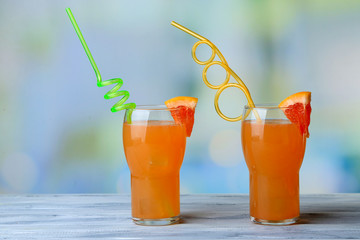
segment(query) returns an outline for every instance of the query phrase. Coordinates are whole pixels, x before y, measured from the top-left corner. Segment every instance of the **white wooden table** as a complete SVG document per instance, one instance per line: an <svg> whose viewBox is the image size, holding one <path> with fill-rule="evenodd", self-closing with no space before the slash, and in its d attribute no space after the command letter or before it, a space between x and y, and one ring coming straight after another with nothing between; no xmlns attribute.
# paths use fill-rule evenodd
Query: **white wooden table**
<svg viewBox="0 0 360 240"><path fill-rule="evenodd" d="M131 222L130 195L104 195L0 195L0 239L226 239L254 239L258 238L285 239L333 239L360 238L360 194L301 195L301 220L299 224L287 226L265 226L253 224L249 221L248 194L197 194L181 196L181 207L182 223L168 226L154 227L138 226Z"/></svg>

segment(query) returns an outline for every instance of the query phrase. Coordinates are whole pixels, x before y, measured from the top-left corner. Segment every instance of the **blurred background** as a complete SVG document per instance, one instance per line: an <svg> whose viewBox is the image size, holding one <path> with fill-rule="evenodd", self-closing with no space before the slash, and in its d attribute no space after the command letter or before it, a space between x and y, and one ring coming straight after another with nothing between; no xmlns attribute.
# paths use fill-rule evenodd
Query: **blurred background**
<svg viewBox="0 0 360 240"><path fill-rule="evenodd" d="M191 57L191 49L196 39L170 25L172 19L210 39L221 51L231 67L244 81L250 90L255 103L277 103L293 93L306 90L312 92L312 112L309 138L300 176L301 193L360 192L360 66L360 0L303 0L295 1L235 0L217 1L213 0L139 1L119 0L98 1L92 0L64 1L33 0L29 1L0 0L0 193L130 193L130 174L124 155L122 143L122 124L124 112L114 113L109 111L114 101L102 98L111 87L97 88L94 72L64 9L70 6L104 79L119 77L124 80L123 88L131 93L129 101L139 104L161 104L167 99L181 95L199 97L192 137L188 139L186 153L181 171L181 193L248 193L248 172L241 149L240 122L230 123L220 118L214 110L213 101L216 91L206 87L201 78L202 66L196 64ZM220 99L220 106L224 113L233 117L241 114L246 101L242 93L236 89L227 89ZM209 70L209 80L214 84L222 83L225 71L215 67ZM199 59L204 60L210 56L210 48L199 46Z"/></svg>

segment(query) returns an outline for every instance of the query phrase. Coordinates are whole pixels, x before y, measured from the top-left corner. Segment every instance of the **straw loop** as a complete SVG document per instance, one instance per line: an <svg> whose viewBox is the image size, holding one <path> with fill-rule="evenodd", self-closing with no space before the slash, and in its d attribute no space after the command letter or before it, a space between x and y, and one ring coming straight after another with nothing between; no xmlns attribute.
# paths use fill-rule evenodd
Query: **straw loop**
<svg viewBox="0 0 360 240"><path fill-rule="evenodd" d="M229 83L230 77L231 76L229 71L226 71L226 77L223 83L218 85L214 85L210 83L209 82L207 78L207 72L210 67L214 65L218 65L224 68L225 69L227 69L227 66L223 63L218 61L215 61L211 62L204 67L202 75L204 83L210 88L213 89L218 89Z"/></svg>
<svg viewBox="0 0 360 240"><path fill-rule="evenodd" d="M207 40L202 40L195 43L192 48L192 56L195 62L201 65L206 65L213 61L216 55L216 53L214 49ZM210 47L212 51L212 55L210 57L207 61L202 61L197 58L196 54L196 50L199 45L202 45L200 44L205 44L209 46Z"/></svg>
<svg viewBox="0 0 360 240"><path fill-rule="evenodd" d="M215 95L214 101L214 105L217 112L222 118L228 121L235 122L235 121L239 121L243 119L243 115L241 115L237 117L233 118L225 116L221 111L219 107L219 98L221 94L226 88L233 87L239 88L241 90L245 93L246 89L245 91L244 87L238 84L234 83L229 83L231 84L227 84L219 88Z"/></svg>

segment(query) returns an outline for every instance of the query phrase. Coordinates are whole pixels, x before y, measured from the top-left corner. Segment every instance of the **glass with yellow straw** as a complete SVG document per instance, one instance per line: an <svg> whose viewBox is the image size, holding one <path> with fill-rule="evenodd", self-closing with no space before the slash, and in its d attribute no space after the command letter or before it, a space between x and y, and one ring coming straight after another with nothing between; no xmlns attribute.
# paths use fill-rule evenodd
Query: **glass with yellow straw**
<svg viewBox="0 0 360 240"><path fill-rule="evenodd" d="M310 115L311 109L310 104L311 92L303 92L292 95L279 104L266 105L260 104L254 104L248 89L241 79L229 66L223 55L213 43L204 37L175 22L171 22L172 25L200 40L193 45L192 56L195 62L205 66L202 73L203 82L210 88L217 90L214 100L215 109L219 116L228 121L236 122L242 119L242 129L241 133L243 152L250 175L250 218L254 223L272 225L284 225L296 223L299 218L299 172L305 151L306 139L308 135L307 127L310 121ZM243 114L234 118L226 116L220 111L218 100L222 92L229 87L239 88L245 95L248 102L244 109ZM207 70L214 65L220 65L226 72L226 77L223 83L219 85L211 85L207 79ZM207 44L212 50L211 57L205 61L200 61L196 55L196 48L202 44ZM303 105L305 114L301 115L295 106L302 111ZM236 83L229 82L231 76L235 79ZM214 60L217 55L220 61Z"/></svg>

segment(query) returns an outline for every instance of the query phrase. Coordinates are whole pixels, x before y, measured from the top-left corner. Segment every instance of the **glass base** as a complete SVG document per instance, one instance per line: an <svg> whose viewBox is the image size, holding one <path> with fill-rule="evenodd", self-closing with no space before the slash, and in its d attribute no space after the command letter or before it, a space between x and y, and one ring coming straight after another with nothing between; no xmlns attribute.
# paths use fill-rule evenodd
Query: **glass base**
<svg viewBox="0 0 360 240"><path fill-rule="evenodd" d="M133 220L135 224L139 225L148 226L161 226L174 224L179 222L180 221L180 217L178 216L174 216L174 217L158 219L152 219L134 218L133 216L132 220Z"/></svg>
<svg viewBox="0 0 360 240"><path fill-rule="evenodd" d="M299 219L299 217L291 218L292 219L276 220L266 220L257 218L250 216L251 221L257 224L266 225L273 225L278 226L289 225L297 223Z"/></svg>

